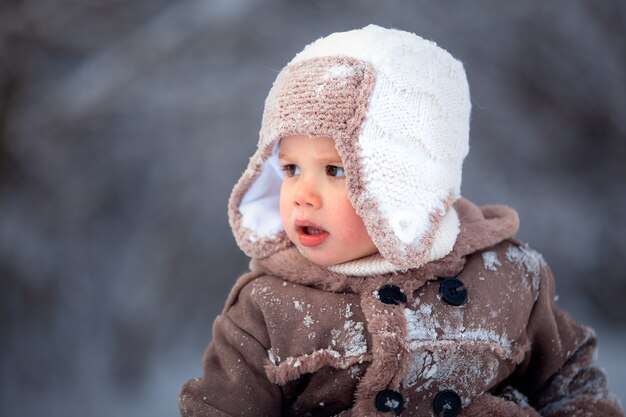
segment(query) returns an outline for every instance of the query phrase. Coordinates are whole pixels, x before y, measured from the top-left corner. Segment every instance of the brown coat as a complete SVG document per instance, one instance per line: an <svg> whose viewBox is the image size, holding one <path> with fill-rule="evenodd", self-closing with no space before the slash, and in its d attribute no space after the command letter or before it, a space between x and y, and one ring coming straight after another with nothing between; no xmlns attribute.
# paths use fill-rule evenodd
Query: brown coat
<svg viewBox="0 0 626 417"><path fill-rule="evenodd" d="M461 220L461 231L452 253L442 259L413 270L366 277L338 275L309 262L292 248L251 263L251 272L241 277L231 292L222 314L214 322L213 339L204 356L204 376L185 383L180 396L181 416L392 416L394 411L404 416L436 416L435 402L446 417L460 411L460 416L619 416L623 414L607 391L605 375L591 364L596 343L592 330L577 324L554 304L554 282L549 269L540 255L512 238L519 226L516 213L503 206L477 207L463 198L454 205ZM440 286L448 276L461 280L468 296L460 306L449 305L450 295L440 293ZM402 290L396 291L382 288L390 284Z"/></svg>

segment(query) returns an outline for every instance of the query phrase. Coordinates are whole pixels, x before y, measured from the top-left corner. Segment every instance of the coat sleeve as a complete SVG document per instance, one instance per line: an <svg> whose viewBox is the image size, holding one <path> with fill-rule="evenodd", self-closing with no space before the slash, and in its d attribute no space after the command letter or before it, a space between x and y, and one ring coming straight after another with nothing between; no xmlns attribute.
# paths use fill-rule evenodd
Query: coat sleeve
<svg viewBox="0 0 626 417"><path fill-rule="evenodd" d="M560 417L593 416L613 417L624 416L623 412L617 402L608 390L606 376L602 371L593 365L596 351L596 337L592 330L576 323L570 316L555 305L554 279L548 265L542 264L541 279L535 303L528 322L524 343L528 344L529 351L514 373L496 393L485 393L476 399L464 412L463 417L491 416L496 417Z"/></svg>
<svg viewBox="0 0 626 417"><path fill-rule="evenodd" d="M512 386L507 388L500 397L517 403L522 407L530 407L541 415L548 417L597 416L611 417L624 415L617 402L608 390L606 377L602 370L594 366L597 340L592 330L575 322L570 315L555 305L555 285L553 276L548 266L543 263L539 291L527 327L528 342L530 346L529 353L518 369L512 380Z"/></svg>
<svg viewBox="0 0 626 417"><path fill-rule="evenodd" d="M592 365L596 354L596 341L595 336L586 341L548 381L537 393L534 399L535 406L540 412L542 416L553 417L586 416L586 415L611 417L624 415L617 402L608 390L606 377L603 371Z"/></svg>
<svg viewBox="0 0 626 417"><path fill-rule="evenodd" d="M282 396L280 387L270 382L265 375L264 366L268 356L269 340L262 313L249 296L244 287L237 299L215 320L213 327L213 339L206 351L203 360L204 373L202 377L190 380L182 388L179 399L179 408L182 417L216 417L237 416L248 417L280 416Z"/></svg>

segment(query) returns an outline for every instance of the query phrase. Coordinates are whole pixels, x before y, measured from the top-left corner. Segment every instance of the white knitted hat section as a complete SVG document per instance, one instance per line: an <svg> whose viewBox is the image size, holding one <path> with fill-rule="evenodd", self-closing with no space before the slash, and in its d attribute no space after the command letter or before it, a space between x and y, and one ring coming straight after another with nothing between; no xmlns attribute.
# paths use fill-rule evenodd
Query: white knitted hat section
<svg viewBox="0 0 626 417"><path fill-rule="evenodd" d="M417 245L431 225L431 214L447 215L443 222L451 235L446 240L454 242L458 233L458 217L447 212L444 203L452 195L457 199L460 195L462 161L468 152L470 102L466 77L461 63L434 43L407 32L385 29L371 25L359 30L333 34L312 43L294 58L291 63L320 56L341 55L349 56L372 63L376 71L376 82L370 98L364 124L362 125L359 140L366 192L360 198L375 200L397 238L405 245ZM449 241L445 246L451 248Z"/></svg>
<svg viewBox="0 0 626 417"><path fill-rule="evenodd" d="M443 203L452 194L457 198L460 193L462 161L468 150L467 138L469 121L463 115L469 114L469 99L467 103L450 88L448 76L433 76L434 72L447 68L436 61L439 57L425 49L420 55L411 55L410 60L421 59L420 65L411 65L424 71L402 71L407 62L394 62L390 60L377 67L377 81L371 96L367 116L363 125L359 141L361 145L365 178L369 192L375 198L397 237L405 244L412 244L424 235L431 223L430 214L437 212L443 215L447 209ZM388 75L395 69L394 79Z"/></svg>

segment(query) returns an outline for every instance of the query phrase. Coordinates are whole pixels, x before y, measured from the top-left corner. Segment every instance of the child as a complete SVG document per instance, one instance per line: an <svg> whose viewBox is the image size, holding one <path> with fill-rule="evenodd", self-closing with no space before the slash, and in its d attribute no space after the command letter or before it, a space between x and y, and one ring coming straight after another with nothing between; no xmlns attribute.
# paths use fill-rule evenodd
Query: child
<svg viewBox="0 0 626 417"><path fill-rule="evenodd" d="M239 278L213 327L213 339L204 356L204 376L186 383L179 398L182 416L492 416L623 416L621 409L607 391L605 375L592 365L596 344L593 330L579 325L554 305L554 280L541 255L513 238L518 229L517 213L505 206L478 207L460 196L461 167L468 150L470 97L463 65L440 47L411 33L371 25L359 30L332 34L309 45L280 72L266 100L258 149L230 197L229 218L238 244L251 259L250 272Z"/></svg>

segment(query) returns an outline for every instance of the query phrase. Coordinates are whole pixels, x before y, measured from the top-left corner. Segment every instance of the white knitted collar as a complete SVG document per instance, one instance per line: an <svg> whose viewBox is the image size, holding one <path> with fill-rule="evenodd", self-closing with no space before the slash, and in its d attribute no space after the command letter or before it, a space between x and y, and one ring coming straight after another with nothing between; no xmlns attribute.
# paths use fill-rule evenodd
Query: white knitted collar
<svg viewBox="0 0 626 417"><path fill-rule="evenodd" d="M398 270L379 253L375 253L375 254L365 257L339 264L327 266L327 269L332 272L335 273L352 276L366 276L379 275L396 271Z"/></svg>

